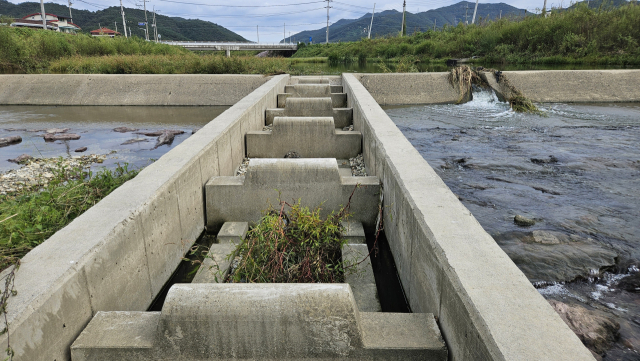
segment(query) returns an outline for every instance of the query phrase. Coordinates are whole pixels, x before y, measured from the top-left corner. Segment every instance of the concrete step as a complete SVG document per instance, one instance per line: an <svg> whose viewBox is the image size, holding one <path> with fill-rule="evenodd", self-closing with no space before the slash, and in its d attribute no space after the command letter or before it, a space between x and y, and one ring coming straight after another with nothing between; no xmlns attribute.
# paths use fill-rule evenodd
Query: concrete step
<svg viewBox="0 0 640 361"><path fill-rule="evenodd" d="M346 93L331 93L330 96L332 103L333 108L343 108L347 107L347 98ZM277 104L278 108L285 108L286 104L288 98L306 98L304 97L300 97L293 94L285 93L278 94ZM310 97L313 98L320 98L320 96L316 97Z"/></svg>
<svg viewBox="0 0 640 361"><path fill-rule="evenodd" d="M345 282L349 284L352 290L359 311L364 312L380 312L382 311L378 295L377 289L370 258L368 256L369 252L367 244L345 244L342 250L342 258L347 267L351 265L356 268L347 271L345 275Z"/></svg>
<svg viewBox="0 0 640 361"><path fill-rule="evenodd" d="M330 86L330 93L343 93L343 86L339 85L333 85L325 84L329 86ZM294 93L296 85L286 85L285 88L285 93Z"/></svg>
<svg viewBox="0 0 640 361"><path fill-rule="evenodd" d="M334 124L337 129L342 129L353 124L353 108L334 108L330 111L322 110L316 111L312 110L300 109L296 111L289 109L277 108L275 109L267 109L265 117L265 125L269 125L273 124L274 118L279 117L292 116L292 117L315 116L328 116L334 118Z"/></svg>
<svg viewBox="0 0 640 361"><path fill-rule="evenodd" d="M447 351L432 314L401 314L358 311L351 288L348 284L177 284L171 287L161 312L98 312L71 346L72 361L125 360L153 361L168 360L325 360L334 359L359 360L425 360L444 361L447 357Z"/></svg>
<svg viewBox="0 0 640 361"><path fill-rule="evenodd" d="M249 229L247 222L225 222L216 237L217 243L212 244L204 260L191 283L222 283L227 275L232 261L232 257L228 257L231 253L235 252L236 246L241 243L246 236Z"/></svg>
<svg viewBox="0 0 640 361"><path fill-rule="evenodd" d="M290 80L290 84L321 84L342 85L342 76L292 76Z"/></svg>
<svg viewBox="0 0 640 361"><path fill-rule="evenodd" d="M379 193L380 186L378 177L341 177L336 159L326 158L272 159L262 159L254 158L249 161L249 165L244 176L220 176L211 178L205 186L207 227L214 229L219 228L224 222L235 221L248 222L253 225L261 219L262 213L270 205L277 204L278 199L286 200L301 199L303 205L313 209L322 205L321 216L325 217L333 211L339 210L341 205L345 205L355 188L350 208L353 215L352 220L362 222L365 227L374 228L378 211Z"/></svg>
<svg viewBox="0 0 640 361"><path fill-rule="evenodd" d="M353 158L362 152L362 137L361 132L336 130L333 117L275 117L272 131L251 131L246 134L246 140L247 158L282 158L289 152L294 151L303 158Z"/></svg>

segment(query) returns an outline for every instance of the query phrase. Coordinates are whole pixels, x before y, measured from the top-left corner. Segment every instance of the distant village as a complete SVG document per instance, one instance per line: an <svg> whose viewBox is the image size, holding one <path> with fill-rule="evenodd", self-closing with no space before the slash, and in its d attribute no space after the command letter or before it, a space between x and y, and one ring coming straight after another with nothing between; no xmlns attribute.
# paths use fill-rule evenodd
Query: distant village
<svg viewBox="0 0 640 361"><path fill-rule="evenodd" d="M46 29L66 33L75 34L82 30L80 27L72 22L72 18L48 13L45 13ZM15 27L25 27L37 29L42 29L44 26L41 13L35 13L23 17L19 19L14 19L10 26ZM121 36L121 33L101 26L99 29L91 30L90 35L98 37L110 37Z"/></svg>

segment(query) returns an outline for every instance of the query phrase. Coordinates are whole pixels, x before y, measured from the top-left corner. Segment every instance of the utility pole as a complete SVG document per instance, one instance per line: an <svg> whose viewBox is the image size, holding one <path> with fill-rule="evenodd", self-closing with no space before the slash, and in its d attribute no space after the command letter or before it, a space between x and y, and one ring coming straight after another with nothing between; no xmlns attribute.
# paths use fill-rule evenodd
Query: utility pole
<svg viewBox="0 0 640 361"><path fill-rule="evenodd" d="M372 26L375 10L375 6L376 4L374 3L373 11L372 14L371 23L369 28L368 39L372 38L371 37L371 32Z"/></svg>
<svg viewBox="0 0 640 361"><path fill-rule="evenodd" d="M43 28L45 30L47 30L46 21L46 16L45 11L44 4L43 0L40 1L41 5L41 12Z"/></svg>
<svg viewBox="0 0 640 361"><path fill-rule="evenodd" d="M502 11L501 9L500 12L499 19L501 19L501 15Z"/></svg>
<svg viewBox="0 0 640 361"><path fill-rule="evenodd" d="M117 31L117 22L114 22L115 28L116 33ZM115 38L115 35L114 36Z"/></svg>
<svg viewBox="0 0 640 361"><path fill-rule="evenodd" d="M290 31L289 34L289 44L292 44L291 33Z"/></svg>
<svg viewBox="0 0 640 361"><path fill-rule="evenodd" d="M125 15L122 4L122 0L120 0L121 12L122 16L123 26L124 30L125 38L129 38L127 36L127 29L125 19Z"/></svg>
<svg viewBox="0 0 640 361"><path fill-rule="evenodd" d="M465 25L468 25L468 10L469 8L467 3L465 11Z"/></svg>
<svg viewBox="0 0 640 361"><path fill-rule="evenodd" d="M71 7L73 3L69 0L68 2L68 6L69 10L70 18L71 23L73 23L72 13L71 11Z"/></svg>
<svg viewBox="0 0 640 361"><path fill-rule="evenodd" d="M329 19L330 19L329 15L330 3L332 0L326 0L327 2L327 19L326 36L326 42L328 45L329 41Z"/></svg>
<svg viewBox="0 0 640 361"><path fill-rule="evenodd" d="M257 42L259 45L259 25L256 26L257 30Z"/></svg>
<svg viewBox="0 0 640 361"><path fill-rule="evenodd" d="M286 44L286 23L284 23L283 32L283 44Z"/></svg>
<svg viewBox="0 0 640 361"><path fill-rule="evenodd" d="M547 17L547 13L546 9L547 5L547 0L544 0L544 4L543 7L542 12L545 17Z"/></svg>
<svg viewBox="0 0 640 361"><path fill-rule="evenodd" d="M435 18L434 23L434 33L436 30L437 18L436 20Z"/></svg>
<svg viewBox="0 0 640 361"><path fill-rule="evenodd" d="M478 6L478 1L480 0L476 0L476 2L473 16L472 20L472 24L476 23L475 22L476 15Z"/></svg>
<svg viewBox="0 0 640 361"><path fill-rule="evenodd" d="M406 0L404 0L403 5L403 12L402 23L401 36L402 36L406 35L406 31L405 16L406 4Z"/></svg>
<svg viewBox="0 0 640 361"><path fill-rule="evenodd" d="M156 15L155 6L153 8L153 22L154 34L154 38L155 42L158 42L157 31Z"/></svg>
<svg viewBox="0 0 640 361"><path fill-rule="evenodd" d="M146 40L149 41L149 39L148 32L149 34L147 14L146 7L146 2L149 0L143 0L144 8L145 17L145 21L146 33L145 31L146 36Z"/></svg>

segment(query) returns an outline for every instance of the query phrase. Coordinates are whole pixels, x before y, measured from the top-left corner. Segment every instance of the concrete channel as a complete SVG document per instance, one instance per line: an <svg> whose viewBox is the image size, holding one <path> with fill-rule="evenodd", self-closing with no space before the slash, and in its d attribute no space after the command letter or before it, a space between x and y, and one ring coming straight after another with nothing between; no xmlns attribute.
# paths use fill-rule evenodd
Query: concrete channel
<svg viewBox="0 0 640 361"><path fill-rule="evenodd" d="M5 345L9 334L16 360L70 360L82 360L115 359L104 351L119 346L139 348L138 359L164 352L172 359L297 359L301 358L408 359L499 360L594 360L592 355L399 131L378 104L454 103L460 96L447 82L445 74L345 74L341 77L239 76L0 76L6 86L0 92L0 104L64 104L67 98L74 104L235 105L24 257L14 283L19 294L10 298L7 309L9 331L0 341ZM173 286L161 313L145 312L202 230L217 232L225 222L255 222L256 212L229 211L215 200L251 192L258 194L274 184L309 183L308 172L316 174L312 184L337 197L345 183L353 186L358 182L341 172L337 159L352 154L315 154L323 148L310 144L314 134L341 151L352 146L340 146L338 120L354 125L364 157L371 184L363 188L361 222L368 229L375 223L369 209L382 188L385 230L413 314L405 315L361 311L350 285L239 285L200 283ZM555 85L558 101L640 101L640 71L597 71L589 72L541 72L537 77L525 72L505 72L514 85L534 100L547 100ZM271 159L284 149L272 149L251 160L247 177L233 177L250 148L249 139L309 131L302 159ZM600 98L566 90L565 83L602 91ZM64 99L60 94L61 84L77 84ZM106 337L108 327L121 331L120 337ZM546 87L536 91L541 76L547 78ZM262 134L264 126L273 123L271 134ZM333 133L327 125L327 117L334 117ZM115 90L122 92L116 100L108 96ZM225 333L231 324L237 325L234 333ZM303 116L315 118L301 126ZM269 149L267 141L255 153ZM278 330L267 338L263 330ZM308 330L305 335L285 330ZM140 96L139 86L150 91ZM218 330L205 336L201 330ZM195 355L186 350L203 350ZM252 324L263 327L239 327Z"/></svg>

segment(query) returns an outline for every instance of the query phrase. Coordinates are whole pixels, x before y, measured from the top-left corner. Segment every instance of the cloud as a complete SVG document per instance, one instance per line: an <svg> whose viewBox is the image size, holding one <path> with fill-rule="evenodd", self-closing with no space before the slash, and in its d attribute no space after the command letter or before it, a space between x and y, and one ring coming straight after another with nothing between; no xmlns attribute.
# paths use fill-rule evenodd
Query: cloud
<svg viewBox="0 0 640 361"><path fill-rule="evenodd" d="M285 33L287 37L301 31L323 28L327 20L326 1L318 0L275 0L269 1L249 0L233 2L218 0L154 0L147 2L147 10L151 10L154 5L159 14L190 19L199 19L213 22L229 29L252 41L256 41L258 30L261 42L279 42ZM330 23L343 19L355 19L371 12L374 2L376 2L376 13L385 10L402 10L402 1L350 0L332 0L330 12ZM408 0L407 11L417 13L458 3L462 0ZM113 6L119 6L121 2L113 0L73 0L72 8L94 11ZM521 0L502 1L510 5L532 11L543 6L544 0L529 1ZM142 3L134 0L122 0L125 7L133 8ZM67 0L48 0L63 5L67 5ZM497 3L501 1L481 1L480 3ZM14 4L21 1L9 0ZM553 6L549 0L548 7Z"/></svg>

